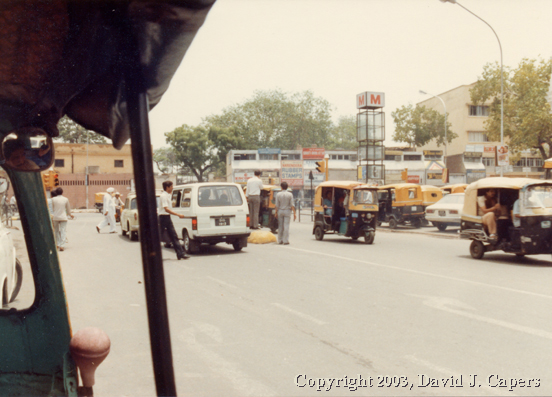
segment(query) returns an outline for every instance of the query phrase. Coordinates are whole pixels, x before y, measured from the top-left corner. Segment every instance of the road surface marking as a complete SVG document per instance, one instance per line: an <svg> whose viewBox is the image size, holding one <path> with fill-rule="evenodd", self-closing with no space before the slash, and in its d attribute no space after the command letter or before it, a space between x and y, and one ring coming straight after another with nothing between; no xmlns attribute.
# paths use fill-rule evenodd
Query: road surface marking
<svg viewBox="0 0 552 397"><path fill-rule="evenodd" d="M501 286L465 279L442 275L416 270L389 265L382 264L358 259L348 258L343 256L324 253L318 251L314 251L292 247L287 247L285 248L312 254L322 255L340 260L335 264L339 264L344 260L365 264L373 266L395 270L398 270L415 274L433 277L475 285L489 287L506 291L518 293L548 299L552 299L552 295L543 294Z"/></svg>
<svg viewBox="0 0 552 397"><path fill-rule="evenodd" d="M185 343L190 350L207 363L209 367L214 373L219 374L226 378L234 387L238 395L265 396L272 396L277 395L273 391L262 383L248 377L244 372L239 369L238 365L225 359L196 341L196 333L208 330L208 335L212 336L220 333L220 330L213 332L214 325L196 323L196 325L183 331L178 335L179 339Z"/></svg>
<svg viewBox="0 0 552 397"><path fill-rule="evenodd" d="M455 299L439 297L423 296L411 294L406 294L411 296L424 299L423 304L429 307L465 317L471 319L480 321L495 325L536 336L543 337L543 338L552 339L552 333L547 331L520 325L479 315L465 311L466 309L471 310L476 310ZM455 306L461 309L461 310L454 309L448 306Z"/></svg>
<svg viewBox="0 0 552 397"><path fill-rule="evenodd" d="M209 276L205 277L220 284L231 288L237 289L238 287L231 284L225 282L216 278Z"/></svg>
<svg viewBox="0 0 552 397"><path fill-rule="evenodd" d="M327 323L308 315L300 312L287 307L278 303L272 303L272 305L297 316L315 323L319 325L324 325Z"/></svg>

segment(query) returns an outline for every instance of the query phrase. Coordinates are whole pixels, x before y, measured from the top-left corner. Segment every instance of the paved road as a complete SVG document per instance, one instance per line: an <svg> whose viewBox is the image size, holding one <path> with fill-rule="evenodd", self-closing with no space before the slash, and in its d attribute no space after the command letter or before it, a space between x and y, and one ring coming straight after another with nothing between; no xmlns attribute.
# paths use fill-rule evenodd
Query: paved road
<svg viewBox="0 0 552 397"><path fill-rule="evenodd" d="M311 225L303 217L303 224L292 224L291 245L250 245L238 254L229 245L212 247L186 261L177 261L173 250L163 249L177 387L180 395L268 396L273 395L345 395L358 386L357 395L552 395L551 357L552 339L552 269L549 255L524 258L498 253L485 254L485 260L475 261L469 256L468 241L428 236L432 228L395 232L379 229L373 246L328 234L321 243L313 238ZM69 245L60 255L73 329L99 325L112 338L112 353L97 371L96 395L154 395L139 244L119 235L98 234L93 226L102 219L99 214L83 214L69 224ZM455 237L455 231L443 234Z"/></svg>

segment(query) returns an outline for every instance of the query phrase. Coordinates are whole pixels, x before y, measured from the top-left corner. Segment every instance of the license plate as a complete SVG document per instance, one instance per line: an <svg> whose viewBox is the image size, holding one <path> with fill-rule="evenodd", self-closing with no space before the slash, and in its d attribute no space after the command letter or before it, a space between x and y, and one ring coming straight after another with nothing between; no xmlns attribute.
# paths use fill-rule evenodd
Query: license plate
<svg viewBox="0 0 552 397"><path fill-rule="evenodd" d="M439 212L439 216L444 216L442 217L446 216L446 211L439 211L438 214Z"/></svg>
<svg viewBox="0 0 552 397"><path fill-rule="evenodd" d="M541 228L545 229L546 228L550 228L551 226L551 221L542 221L541 224Z"/></svg>
<svg viewBox="0 0 552 397"><path fill-rule="evenodd" d="M230 218L226 217L221 217L219 218L215 218L215 226L225 226L230 225Z"/></svg>

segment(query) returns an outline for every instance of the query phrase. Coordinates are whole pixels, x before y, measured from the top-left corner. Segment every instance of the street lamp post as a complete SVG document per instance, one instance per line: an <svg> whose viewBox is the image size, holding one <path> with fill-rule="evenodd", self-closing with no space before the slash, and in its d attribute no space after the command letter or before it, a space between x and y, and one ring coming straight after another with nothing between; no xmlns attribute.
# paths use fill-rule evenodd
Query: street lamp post
<svg viewBox="0 0 552 397"><path fill-rule="evenodd" d="M445 164L446 166L447 160L446 162L447 156L447 142L448 144L447 135L447 112L446 105L443 99L440 97L436 95L430 94L422 90L419 90L420 93L425 95L429 95L433 97L438 98L442 103L444 107L444 123L445 141L445 145L444 156Z"/></svg>
<svg viewBox="0 0 552 397"><path fill-rule="evenodd" d="M504 144L503 123L504 118L503 115L504 104L503 103L504 98L503 75L503 56L501 43L499 38L496 32L490 24L474 13L463 6L455 0L439 0L444 3L449 2L447 3L457 4L476 17L485 23L492 30L496 37L498 41L500 52L501 77L501 146L505 145ZM500 170L500 176L503 177L503 169L501 165Z"/></svg>

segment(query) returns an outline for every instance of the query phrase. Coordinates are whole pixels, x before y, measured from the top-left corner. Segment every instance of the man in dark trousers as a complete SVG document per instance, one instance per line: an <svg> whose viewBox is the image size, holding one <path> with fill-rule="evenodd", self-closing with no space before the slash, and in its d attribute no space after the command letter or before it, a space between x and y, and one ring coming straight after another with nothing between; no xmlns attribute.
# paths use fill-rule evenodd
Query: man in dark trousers
<svg viewBox="0 0 552 397"><path fill-rule="evenodd" d="M189 255L184 250L178 239L174 226L170 217L172 215L178 216L180 218L184 218L184 215L178 214L172 210L172 199L173 183L170 181L164 181L162 185L164 192L160 194L159 207L159 212L160 234L163 235L165 229L176 252L178 260L183 259L188 259Z"/></svg>

